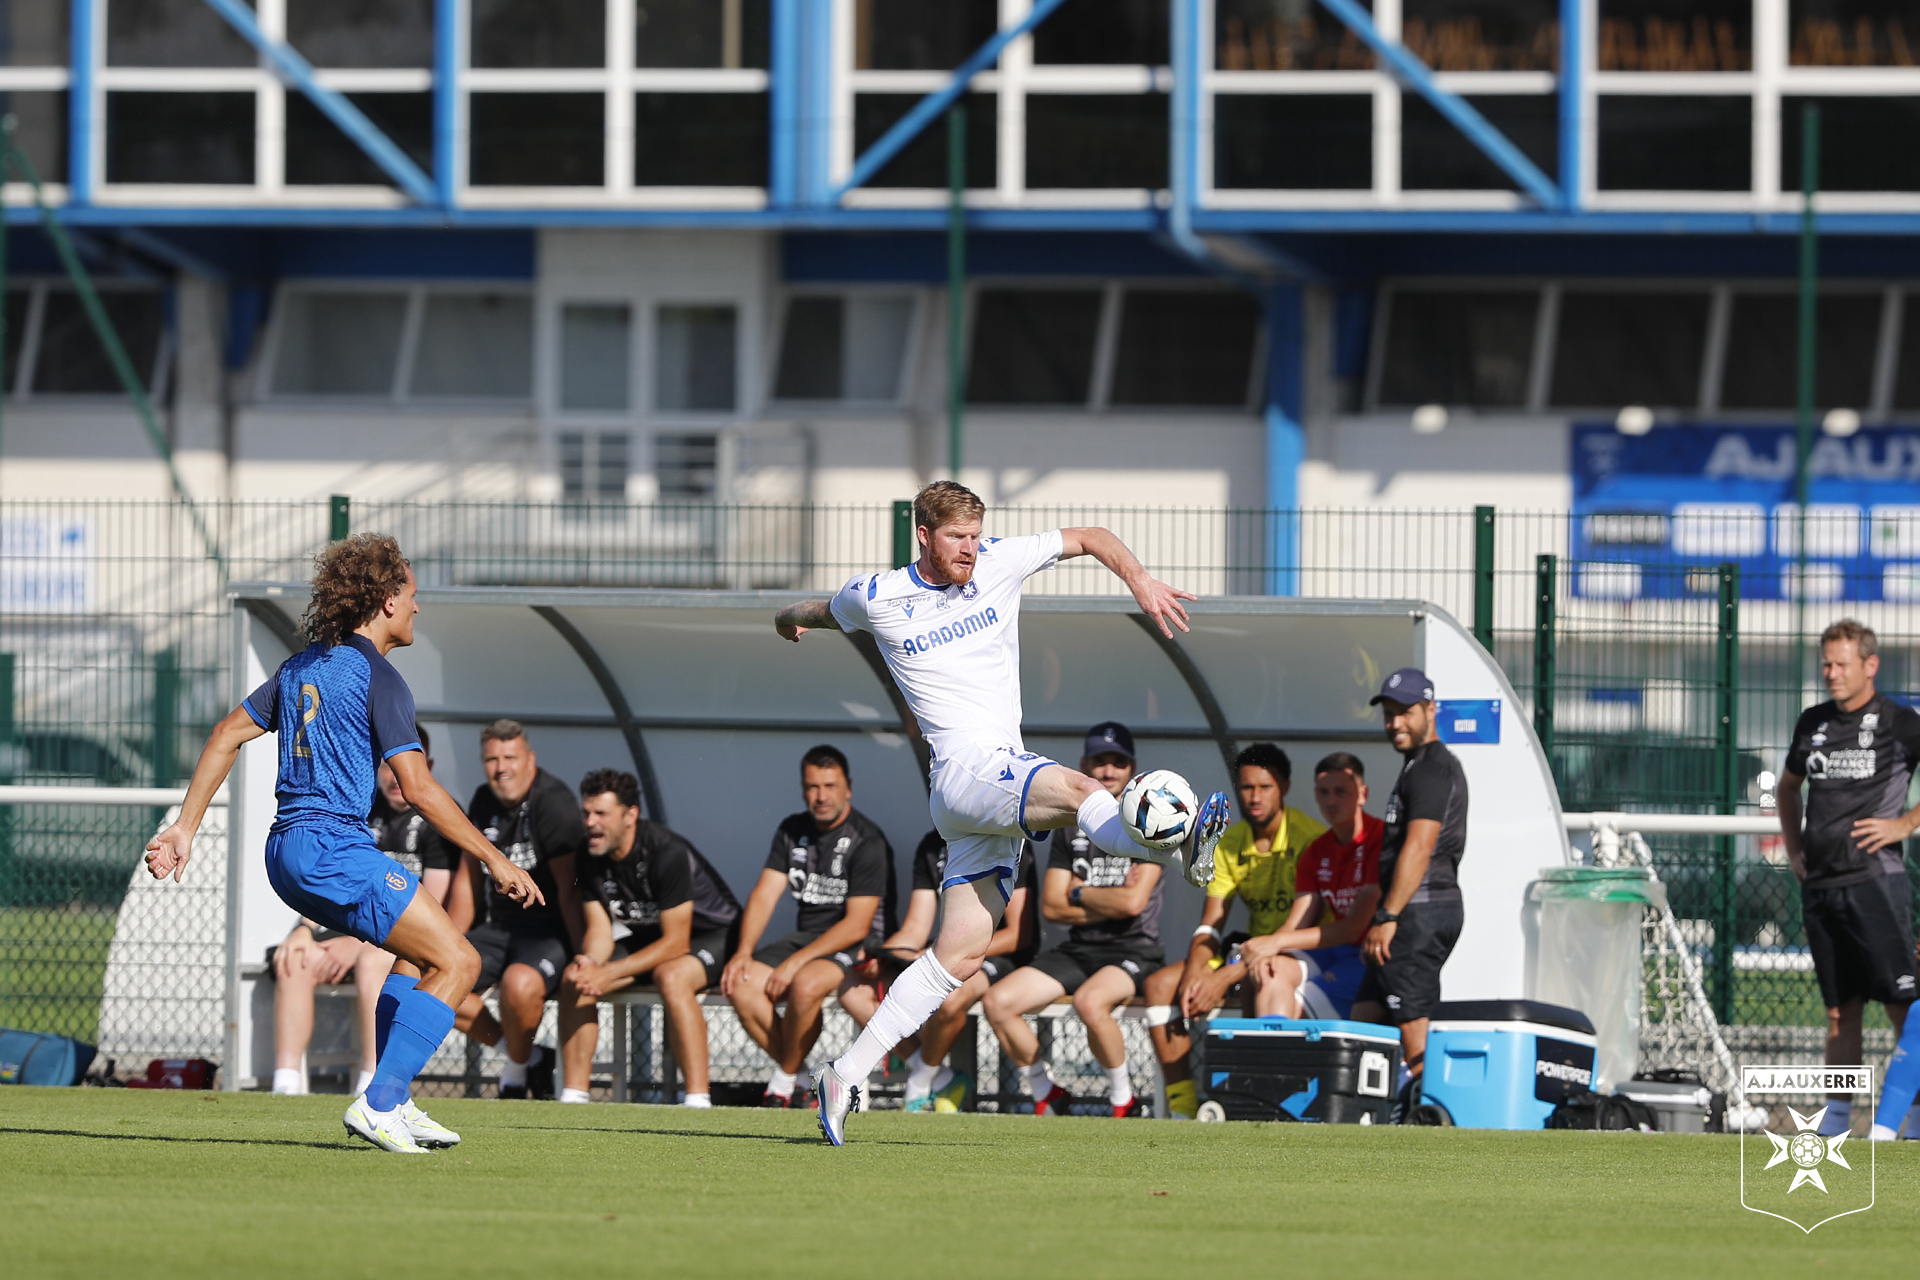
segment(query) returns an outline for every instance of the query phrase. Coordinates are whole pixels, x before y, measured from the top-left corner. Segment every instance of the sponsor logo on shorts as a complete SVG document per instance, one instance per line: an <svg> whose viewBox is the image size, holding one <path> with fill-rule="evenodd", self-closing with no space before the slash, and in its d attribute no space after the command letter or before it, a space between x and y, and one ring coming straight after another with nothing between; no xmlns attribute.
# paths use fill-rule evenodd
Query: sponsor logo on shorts
<svg viewBox="0 0 1920 1280"><path fill-rule="evenodd" d="M710 950L704 948L694 953L703 964L710 965L714 963L715 958Z"/></svg>
<svg viewBox="0 0 1920 1280"><path fill-rule="evenodd" d="M1386 994L1385 1001L1387 1007L1392 1010L1398 1010L1401 1006L1401 997L1394 994Z"/></svg>
<svg viewBox="0 0 1920 1280"><path fill-rule="evenodd" d="M396 892L404 890L407 886L407 877L400 871L389 871L385 876L385 880L388 886Z"/></svg>
<svg viewBox="0 0 1920 1280"><path fill-rule="evenodd" d="M1915 987L1915 977L1911 974L1902 974L1896 980L1896 989L1903 991L1912 991Z"/></svg>
<svg viewBox="0 0 1920 1280"><path fill-rule="evenodd" d="M549 978L553 977L556 972L556 968L550 958L542 957L538 962L537 966L544 975Z"/></svg>
<svg viewBox="0 0 1920 1280"><path fill-rule="evenodd" d="M1128 959L1122 961L1120 967L1125 971L1131 975L1137 976L1141 971L1141 966L1134 960Z"/></svg>

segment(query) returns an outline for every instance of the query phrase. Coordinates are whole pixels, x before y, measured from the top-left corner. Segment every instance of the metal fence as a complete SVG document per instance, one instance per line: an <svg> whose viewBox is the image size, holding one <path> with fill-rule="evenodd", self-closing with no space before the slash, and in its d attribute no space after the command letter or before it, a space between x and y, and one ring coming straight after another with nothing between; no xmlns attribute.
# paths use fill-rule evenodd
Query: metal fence
<svg viewBox="0 0 1920 1280"><path fill-rule="evenodd" d="M1841 612L1860 617L1881 634L1881 688L1899 699L1920 697L1920 608L1890 571L1819 561L1803 576L1783 577L1777 552L1799 528L1774 516L1765 571L1715 553L1752 548L1695 537L1691 559L1664 554L1648 530L1613 517L1511 512L1008 507L991 512L989 534L1009 535L1088 523L1114 528L1156 575L1201 593L1426 598L1468 623L1506 669L1548 752L1567 808L1759 813L1799 709L1823 698L1809 637ZM229 708L227 582L300 579L329 537L373 528L397 534L424 584L751 587L827 592L855 573L906 559L913 545L904 505L729 506L689 502L599 506L546 503L352 503L337 501L220 504L203 509L225 564L216 563L177 504L12 502L0 506L0 783L127 786L178 785L208 727ZM138 846L154 814L52 807L0 809L0 1024L104 1035L103 969ZM1652 837L1652 851L1719 1017L1756 1045L1817 1057L1821 1020L1794 886L1777 839ZM1095 564L1076 561L1048 575L1048 593L1115 593L1123 588ZM1810 551L1834 544L1816 528L1805 539ZM1877 1008L1868 1015L1880 1044L1888 1031Z"/></svg>

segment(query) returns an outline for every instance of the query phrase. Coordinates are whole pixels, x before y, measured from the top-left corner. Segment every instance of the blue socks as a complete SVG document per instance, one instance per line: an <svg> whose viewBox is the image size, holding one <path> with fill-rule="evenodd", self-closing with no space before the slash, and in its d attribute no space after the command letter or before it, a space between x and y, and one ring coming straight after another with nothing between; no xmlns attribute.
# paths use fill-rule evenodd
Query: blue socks
<svg viewBox="0 0 1920 1280"><path fill-rule="evenodd" d="M411 1083L455 1025L455 1010L437 998L412 986L395 996L396 1004L374 1079L366 1091L367 1105L378 1112L390 1111L408 1101ZM383 1003L388 993L383 990Z"/></svg>
<svg viewBox="0 0 1920 1280"><path fill-rule="evenodd" d="M417 978L390 973L385 981L376 1005L376 1061L384 1057L392 1024L401 999L417 986Z"/></svg>
<svg viewBox="0 0 1920 1280"><path fill-rule="evenodd" d="M1901 1037L1887 1066L1880 1099L1874 1122L1898 1133L1920 1089L1920 1015L1920 1011L1910 1009Z"/></svg>

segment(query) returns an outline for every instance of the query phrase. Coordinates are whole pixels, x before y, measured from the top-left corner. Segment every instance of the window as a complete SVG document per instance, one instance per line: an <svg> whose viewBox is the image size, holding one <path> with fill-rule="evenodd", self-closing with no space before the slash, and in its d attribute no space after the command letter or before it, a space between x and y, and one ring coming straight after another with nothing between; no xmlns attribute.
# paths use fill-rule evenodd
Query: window
<svg viewBox="0 0 1920 1280"><path fill-rule="evenodd" d="M1598 108L1598 186L1605 190L1685 191L1745 191L1751 188L1751 98L1746 96L1712 97L1629 96L1601 96Z"/></svg>
<svg viewBox="0 0 1920 1280"><path fill-rule="evenodd" d="M767 67L770 38L770 0L639 0L635 12L636 36L636 66L644 68L714 68Z"/></svg>
<svg viewBox="0 0 1920 1280"><path fill-rule="evenodd" d="M1034 31L1033 58L1035 64L1166 65L1169 60L1170 17L1168 0L1068 0Z"/></svg>
<svg viewBox="0 0 1920 1280"><path fill-rule="evenodd" d="M15 143L25 151L41 178L50 182L64 182L67 174L68 128L68 101L66 92L19 91L0 91L0 116L11 113L16 117Z"/></svg>
<svg viewBox="0 0 1920 1280"><path fill-rule="evenodd" d="M1602 71L1685 72L1735 72L1751 70L1753 0L1600 0L1598 69Z"/></svg>
<svg viewBox="0 0 1920 1280"><path fill-rule="evenodd" d="M1566 407L1638 405L1667 408L1690 408L1698 402L1711 301L1707 293L1662 291L1603 293L1568 290L1561 295L1549 403Z"/></svg>
<svg viewBox="0 0 1920 1280"><path fill-rule="evenodd" d="M1262 96L1222 94L1215 97L1215 187L1222 189L1254 189L1365 190L1373 187L1373 101L1370 95L1288 95Z"/></svg>
<svg viewBox="0 0 1920 1280"><path fill-rule="evenodd" d="M944 117L923 128L867 185L871 187L914 188L945 188L948 184L948 126ZM987 189L996 186L997 123L996 94L971 92L965 97L966 131L966 185L972 189ZM924 96L911 94L860 93L854 97L854 153L863 154Z"/></svg>
<svg viewBox="0 0 1920 1280"><path fill-rule="evenodd" d="M624 503L630 468L630 438L627 432L560 432L557 439L563 500L569 503Z"/></svg>
<svg viewBox="0 0 1920 1280"><path fill-rule="evenodd" d="M1789 18L1792 35L1790 62L1796 66L1914 66L1920 58L1920 14L1908 0L1789 0Z"/></svg>
<svg viewBox="0 0 1920 1280"><path fill-rule="evenodd" d="M1260 308L1253 298L1241 292L1127 290L1122 307L1110 402L1116 405L1201 405L1244 406L1248 401Z"/></svg>
<svg viewBox="0 0 1920 1280"><path fill-rule="evenodd" d="M1781 186L1791 191L1800 188L1803 104L1817 101L1820 111L1819 186L1822 191L1920 191L1920 101L1912 97L1831 97L1816 99L1786 96L1780 100Z"/></svg>
<svg viewBox="0 0 1920 1280"><path fill-rule="evenodd" d="M843 297L805 296L792 298L788 303L774 387L775 399L869 402L898 401L913 312L911 296L855 294Z"/></svg>
<svg viewBox="0 0 1920 1280"><path fill-rule="evenodd" d="M1027 130L1026 185L1033 188L1163 188L1167 185L1168 141L1168 98L1162 93L1118 95L1034 94L1026 99Z"/></svg>
<svg viewBox="0 0 1920 1280"><path fill-rule="evenodd" d="M105 7L107 15L106 62L113 66L156 67L249 67L257 65L257 53L205 0L114 0Z"/></svg>
<svg viewBox="0 0 1920 1280"><path fill-rule="evenodd" d="M1511 179L1469 139L1437 112L1425 99L1410 93L1402 95L1402 187L1409 190L1451 190L1518 189ZM1554 174L1558 161L1558 99L1551 95L1480 95L1467 100L1544 172Z"/></svg>
<svg viewBox="0 0 1920 1280"><path fill-rule="evenodd" d="M1383 372L1378 399L1383 405L1408 406L1434 404L1518 408L1526 402L1539 303L1538 291L1474 290L1450 291L1398 290L1390 298Z"/></svg>
<svg viewBox="0 0 1920 1280"><path fill-rule="evenodd" d="M663 305L657 310L654 379L655 408L662 411L732 411L736 405L736 309L729 305Z"/></svg>
<svg viewBox="0 0 1920 1280"><path fill-rule="evenodd" d="M273 375L273 392L283 395L390 397L395 393L397 367L408 304L405 292L281 291L281 315Z"/></svg>
<svg viewBox="0 0 1920 1280"><path fill-rule="evenodd" d="M859 70L951 70L989 39L998 28L998 0L944 0L936 5L923 0L865 0L855 8L855 67Z"/></svg>
<svg viewBox="0 0 1920 1280"><path fill-rule="evenodd" d="M1797 404L1798 334L1798 299L1791 293L1735 294L1728 335L1721 403L1723 409L1789 409ZM1822 294L1817 301L1816 402L1819 407L1866 408L1870 401L1882 303L1879 294Z"/></svg>
<svg viewBox="0 0 1920 1280"><path fill-rule="evenodd" d="M254 93L109 92L107 97L106 180L118 183L247 184L254 182Z"/></svg>
<svg viewBox="0 0 1920 1280"><path fill-rule="evenodd" d="M604 0L471 0L470 37L470 63L477 68L600 68L606 64Z"/></svg>
<svg viewBox="0 0 1920 1280"><path fill-rule="evenodd" d="M597 304L573 303L561 308L560 403L561 410L624 412L630 408L631 312L625 304Z"/></svg>
<svg viewBox="0 0 1920 1280"><path fill-rule="evenodd" d="M1403 40L1409 50L1436 71L1553 71L1557 69L1559 36L1558 6L1555 0L1407 0L1403 9Z"/></svg>
<svg viewBox="0 0 1920 1280"><path fill-rule="evenodd" d="M0 5L0 66L65 66L68 62L70 34L70 0L11 0Z"/></svg>
<svg viewBox="0 0 1920 1280"><path fill-rule="evenodd" d="M531 297L524 293L436 293L427 295L410 387L411 396L528 399L531 395L533 334Z"/></svg>
<svg viewBox="0 0 1920 1280"><path fill-rule="evenodd" d="M1091 289L1038 290L983 287L976 294L966 399L979 404L1083 405L1088 404L1102 304L1102 292Z"/></svg>
<svg viewBox="0 0 1920 1280"><path fill-rule="evenodd" d="M601 186L604 182L604 97L596 93L473 93L469 99L470 139L470 182L476 186Z"/></svg>
<svg viewBox="0 0 1920 1280"><path fill-rule="evenodd" d="M302 94L289 92L285 99L286 143L285 180L291 185L392 185L386 173ZM353 93L345 96L424 170L432 167L433 107L430 93Z"/></svg>
<svg viewBox="0 0 1920 1280"><path fill-rule="evenodd" d="M711 433L662 433L654 437L655 475L659 496L669 499L709 499L719 496L719 437Z"/></svg>
<svg viewBox="0 0 1920 1280"><path fill-rule="evenodd" d="M1920 292L1910 290L1904 302L1897 355L1896 376L1893 391L1893 408L1905 411L1920 410Z"/></svg>
<svg viewBox="0 0 1920 1280"><path fill-rule="evenodd" d="M287 41L317 68L429 68L433 61L433 0L286 0Z"/></svg>
<svg viewBox="0 0 1920 1280"><path fill-rule="evenodd" d="M31 381L34 394L122 395L123 387L75 292L61 285L46 288ZM160 379L156 366L161 354L165 329L165 302L158 289L101 290L100 301L137 374L145 380L150 390L157 390ZM9 321L13 319L10 298Z"/></svg>
<svg viewBox="0 0 1920 1280"><path fill-rule="evenodd" d="M4 369L0 371L0 388L7 394L12 394L19 384L19 359L24 346L27 326L31 312L32 290L23 288L13 288L5 292L5 336Z"/></svg>
<svg viewBox="0 0 1920 1280"><path fill-rule="evenodd" d="M1272 0L1216 0L1215 32L1217 68L1224 71L1310 71L1371 69L1374 64L1371 52L1346 26L1311 3L1277 4ZM1372 0L1360 0L1361 7L1372 12Z"/></svg>
<svg viewBox="0 0 1920 1280"><path fill-rule="evenodd" d="M765 93L641 93L636 98L634 182L640 186L725 186L762 187L766 186L769 146L769 103Z"/></svg>

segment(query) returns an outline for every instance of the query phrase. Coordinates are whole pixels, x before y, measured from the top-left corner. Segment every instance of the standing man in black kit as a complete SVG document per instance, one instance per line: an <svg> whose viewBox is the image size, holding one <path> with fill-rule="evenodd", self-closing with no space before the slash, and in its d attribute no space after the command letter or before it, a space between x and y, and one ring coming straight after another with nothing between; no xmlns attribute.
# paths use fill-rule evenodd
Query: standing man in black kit
<svg viewBox="0 0 1920 1280"><path fill-rule="evenodd" d="M1468 787L1459 759L1440 741L1433 684L1419 668L1403 668L1390 675L1370 703L1381 706L1387 736L1404 761L1387 805L1379 868L1383 897L1361 946L1368 965L1351 1015L1358 1021L1390 1022L1400 1028L1404 1075L1395 1109L1396 1120L1407 1116L1422 1073L1430 1012L1440 997L1440 974L1463 929L1464 907L1456 873L1467 835Z"/></svg>
<svg viewBox="0 0 1920 1280"><path fill-rule="evenodd" d="M1910 886L1904 868L1901 843L1920 826L1920 808L1905 810L1909 784L1920 750L1920 714L1877 693L1874 682L1879 669L1875 632L1850 618L1830 625L1821 636L1821 670L1832 699L1805 710L1795 726L1778 791L1778 813L1790 866L1800 881L1808 946L1827 1012L1826 1063L1848 1066L1862 1062L1862 1018L1865 999L1881 1001L1897 1037L1916 993ZM1832 1095L1818 1133L1827 1138L1849 1132L1852 1098ZM1803 829L1801 783L1809 784Z"/></svg>

